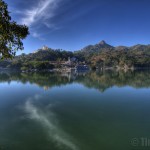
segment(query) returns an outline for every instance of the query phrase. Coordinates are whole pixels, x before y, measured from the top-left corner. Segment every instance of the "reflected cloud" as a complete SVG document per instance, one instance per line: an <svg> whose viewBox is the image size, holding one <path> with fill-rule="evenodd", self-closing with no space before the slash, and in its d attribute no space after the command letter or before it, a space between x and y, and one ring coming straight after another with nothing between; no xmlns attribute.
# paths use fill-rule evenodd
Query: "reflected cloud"
<svg viewBox="0 0 150 150"><path fill-rule="evenodd" d="M47 107L43 108L38 107L34 102L35 99L39 99L39 95L38 97L37 95L32 98L30 98L26 101L25 106L25 110L28 115L28 117L32 120L39 122L41 125L45 130L48 134L48 136L57 146L57 147L61 148L65 148L71 150L79 150L79 149L74 143L72 138L61 128L57 118L56 119L56 115L51 110L53 106L52 104L49 104Z"/></svg>

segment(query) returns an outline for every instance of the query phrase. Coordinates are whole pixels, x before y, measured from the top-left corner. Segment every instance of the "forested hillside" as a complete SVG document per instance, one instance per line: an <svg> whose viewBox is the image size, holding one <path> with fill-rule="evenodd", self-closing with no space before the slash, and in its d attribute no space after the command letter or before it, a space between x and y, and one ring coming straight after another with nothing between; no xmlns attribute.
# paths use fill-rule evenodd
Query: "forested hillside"
<svg viewBox="0 0 150 150"><path fill-rule="evenodd" d="M132 68L149 68L150 66L150 45L136 45L131 47L121 46L115 47L108 44L104 41L101 41L100 43L93 45L86 46L86 47L80 50L74 52L62 50L60 49L53 49L49 48L45 50L41 49L29 54L23 54L19 56L16 56L14 59L10 60L4 60L0 61L0 67L3 68L15 68L19 69L23 67L36 66L37 66L42 69L43 68L53 68L58 66L56 65L53 66L51 63L56 64L67 61L70 56L70 58L74 57L78 60L78 64L84 62L90 66L94 69L99 68L113 67L122 68L127 68L125 69Z"/></svg>

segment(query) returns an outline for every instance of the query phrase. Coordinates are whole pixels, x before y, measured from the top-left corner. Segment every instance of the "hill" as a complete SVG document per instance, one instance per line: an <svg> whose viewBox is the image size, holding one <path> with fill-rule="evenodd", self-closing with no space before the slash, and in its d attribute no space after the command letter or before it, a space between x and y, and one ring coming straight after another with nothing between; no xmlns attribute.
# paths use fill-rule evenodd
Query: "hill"
<svg viewBox="0 0 150 150"><path fill-rule="evenodd" d="M126 69L133 68L149 68L150 66L150 45L140 45L140 44L129 47L125 46L119 46L115 47L108 44L104 41L102 41L99 43L94 45L90 45L76 52L78 54L79 54L84 57L88 64L89 64L94 68L107 68L114 67Z"/></svg>
<svg viewBox="0 0 150 150"><path fill-rule="evenodd" d="M1 61L0 63L0 67L3 68L21 68L25 66L27 67L31 65L35 66L40 64L44 62L45 63L44 65L50 64L50 63L54 62L57 64L68 60L69 56L70 58L74 57L78 60L78 64L84 62L89 65L94 69L99 68L99 69L111 67L127 69L132 68L149 68L150 66L150 45L140 45L140 44L129 47L125 46L119 46L115 47L108 44L104 41L102 41L97 44L87 46L80 50L74 52L62 50L63 49L53 49L46 47L39 49L32 53L28 54L23 54L19 56L16 56L13 60L9 60ZM42 64L41 68L44 67Z"/></svg>

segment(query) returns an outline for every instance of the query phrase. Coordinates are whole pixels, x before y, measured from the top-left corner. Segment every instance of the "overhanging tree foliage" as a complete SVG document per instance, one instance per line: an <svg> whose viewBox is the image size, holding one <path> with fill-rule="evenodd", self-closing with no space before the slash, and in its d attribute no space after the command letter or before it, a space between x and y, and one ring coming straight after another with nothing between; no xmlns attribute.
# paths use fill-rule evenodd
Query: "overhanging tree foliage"
<svg viewBox="0 0 150 150"><path fill-rule="evenodd" d="M18 25L15 21L11 21L11 18L7 9L7 4L2 0L0 0L0 52L1 58L13 58L13 56L15 56L17 50L22 50L24 49L23 45L22 40L25 39L28 34L29 34L28 27L24 25Z"/></svg>

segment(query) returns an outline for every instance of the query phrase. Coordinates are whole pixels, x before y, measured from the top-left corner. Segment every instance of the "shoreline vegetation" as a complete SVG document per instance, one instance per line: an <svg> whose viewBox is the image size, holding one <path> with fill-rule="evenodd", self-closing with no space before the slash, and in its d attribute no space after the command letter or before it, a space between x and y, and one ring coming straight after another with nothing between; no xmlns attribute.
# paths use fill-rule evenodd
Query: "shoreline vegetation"
<svg viewBox="0 0 150 150"><path fill-rule="evenodd" d="M114 47L108 44L104 41L102 41L99 43L94 45L90 45L80 50L74 52L62 50L63 49L52 49L45 46L29 54L22 54L11 59L0 60L0 69L9 69L16 70L24 72L42 72L40 71L51 72L55 71L57 72L61 72L65 71L68 72L72 70L79 70L83 71L90 70L110 70L108 69L114 70L112 69L121 70L129 70L146 69L150 69L150 45L140 45L140 44L130 47L121 46L117 47Z"/></svg>
<svg viewBox="0 0 150 150"><path fill-rule="evenodd" d="M62 73L67 72L65 73L78 72L83 72L98 71L108 71L106 70L110 71L108 70L113 71L125 71L123 72L131 71L146 70L150 70L150 67L129 67L131 68L127 67L122 67L116 66L118 67L112 67L98 68L94 68L94 69L86 65L87 67L89 68L83 69L77 69L78 66L72 67L62 68L64 67L60 68L55 68L55 67L44 69L46 68L31 68L33 69L27 68L13 68L5 67L7 68L0 67L0 72L6 71L10 72L8 71L12 72L11 71L17 72L28 73L32 72L30 73L34 72L32 73L36 72L34 73L38 72L36 73L41 72L58 72ZM84 67L85 65L79 65Z"/></svg>

